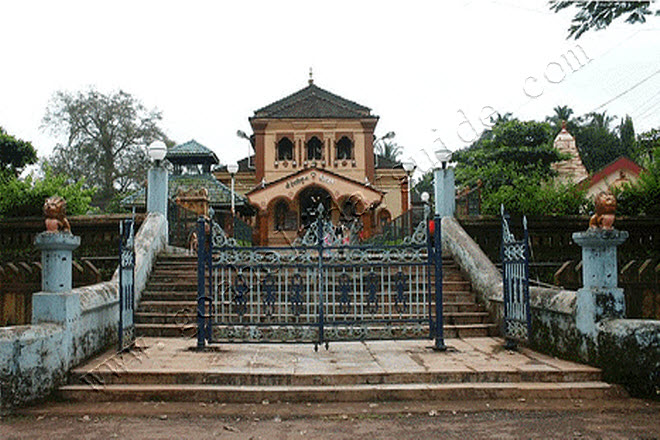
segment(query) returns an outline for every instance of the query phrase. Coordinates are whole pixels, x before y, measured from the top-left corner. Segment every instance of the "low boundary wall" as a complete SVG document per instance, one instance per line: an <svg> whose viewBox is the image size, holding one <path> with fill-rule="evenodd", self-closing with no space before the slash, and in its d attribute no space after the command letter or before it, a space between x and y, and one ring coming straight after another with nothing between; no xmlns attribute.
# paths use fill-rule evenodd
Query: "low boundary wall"
<svg viewBox="0 0 660 440"><path fill-rule="evenodd" d="M529 346L536 350L567 359L589 363L602 369L605 380L622 384L634 395L656 398L660 397L660 321L617 319L598 322L598 334L595 340L579 332L576 326L576 291L530 287L530 304L532 311L532 337ZM478 245L454 218L446 217L442 219L443 250L451 255L470 281L478 297L501 327L504 313L502 275Z"/></svg>
<svg viewBox="0 0 660 440"><path fill-rule="evenodd" d="M38 292L33 295L33 325L0 328L0 408L4 411L45 396L62 383L69 369L117 341L119 312L118 307L118 273L114 274L112 280L59 293ZM167 220L160 214L153 213L148 215L135 237L136 262L135 279L136 305L139 300L158 253L167 246Z"/></svg>

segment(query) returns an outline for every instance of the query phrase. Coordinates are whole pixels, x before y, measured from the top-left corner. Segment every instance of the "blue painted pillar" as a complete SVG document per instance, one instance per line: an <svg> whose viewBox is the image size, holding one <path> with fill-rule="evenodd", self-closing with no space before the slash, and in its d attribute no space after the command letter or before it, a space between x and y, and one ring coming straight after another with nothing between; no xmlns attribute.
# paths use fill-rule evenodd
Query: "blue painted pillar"
<svg viewBox="0 0 660 440"><path fill-rule="evenodd" d="M65 323L73 321L80 312L80 301L78 295L71 295L72 285L72 251L80 246L80 237L65 233L56 233L42 232L35 237L35 246L41 250L42 274L42 292L35 293L32 298L32 322L36 324L42 322L54 322Z"/></svg>
<svg viewBox="0 0 660 440"><path fill-rule="evenodd" d="M441 217L453 217L455 213L455 186L454 169L451 167L447 167L443 168L439 167L434 170L434 187L435 209L435 214Z"/></svg>
<svg viewBox="0 0 660 440"><path fill-rule="evenodd" d="M623 318L625 314L625 301L623 289L618 288L617 247L628 238L628 231L592 229L585 232L577 232L572 235L573 240L582 247L583 275L583 287L577 291L576 306L576 327L582 333L593 337L597 336L597 323L607 318Z"/></svg>
<svg viewBox="0 0 660 440"><path fill-rule="evenodd" d="M47 292L63 292L72 290L72 253L80 244L80 237L72 235L69 233L54 233L44 232L39 234L35 238L35 246L41 250L42 274L42 291Z"/></svg>
<svg viewBox="0 0 660 440"><path fill-rule="evenodd" d="M154 212L158 212L162 214L167 218L168 186L168 172L163 166L155 166L148 170L147 199L147 213Z"/></svg>

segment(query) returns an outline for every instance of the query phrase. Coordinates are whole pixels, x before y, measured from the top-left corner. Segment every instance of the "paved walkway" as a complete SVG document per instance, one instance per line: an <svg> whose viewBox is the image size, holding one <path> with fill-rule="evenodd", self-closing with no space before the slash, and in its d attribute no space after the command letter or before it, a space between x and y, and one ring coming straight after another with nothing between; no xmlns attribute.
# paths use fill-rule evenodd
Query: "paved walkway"
<svg viewBox="0 0 660 440"><path fill-rule="evenodd" d="M504 350L502 338L447 339L446 343L449 347L448 352L435 352L431 349L432 341L390 341L344 342L331 343L328 351L322 348L315 352L312 344L217 344L212 351L196 352L191 350L196 341L192 339L172 338L139 338L138 343L139 350L119 356L110 351L76 369L74 373L83 374L87 372L158 373L206 373L252 375L290 375L303 378L308 375L332 378L339 384L342 376L359 375L418 375L422 374L462 375L474 373L495 373L532 376L536 374L574 375L588 377L598 376L599 370L592 367L562 360L525 349L515 352Z"/></svg>

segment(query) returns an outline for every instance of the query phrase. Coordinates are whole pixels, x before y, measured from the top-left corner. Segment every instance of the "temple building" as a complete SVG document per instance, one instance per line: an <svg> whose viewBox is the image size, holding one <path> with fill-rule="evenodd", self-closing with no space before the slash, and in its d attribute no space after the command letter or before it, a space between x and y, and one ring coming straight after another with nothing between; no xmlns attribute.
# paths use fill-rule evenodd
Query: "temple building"
<svg viewBox="0 0 660 440"><path fill-rule="evenodd" d="M371 113L369 108L336 95L317 86L310 77L307 87L255 111L249 119L253 132L249 138L254 153L238 162L238 170L234 176L236 192L246 197L249 204L257 212L253 222L255 242L262 245L285 245L293 242L316 218L318 205L323 204L325 216L337 226L360 223L361 237L370 236L383 224L400 215L408 208L408 177L401 164L390 161L374 153L375 130L379 118ZM225 166L216 167L214 174L225 186L230 186L232 177Z"/></svg>
<svg viewBox="0 0 660 440"><path fill-rule="evenodd" d="M619 188L626 184L632 184L638 181L642 168L627 157L622 156L606 165L591 176L585 179L581 184L586 187L587 197L593 200L600 191L608 191L612 192L615 188Z"/></svg>
<svg viewBox="0 0 660 440"><path fill-rule="evenodd" d="M565 121L562 121L562 128L560 132L556 137L553 144L556 149L561 153L571 156L566 160L554 163L550 166L558 173L557 180L562 183L577 183L589 178L589 174L584 165L576 145L575 139L567 130Z"/></svg>

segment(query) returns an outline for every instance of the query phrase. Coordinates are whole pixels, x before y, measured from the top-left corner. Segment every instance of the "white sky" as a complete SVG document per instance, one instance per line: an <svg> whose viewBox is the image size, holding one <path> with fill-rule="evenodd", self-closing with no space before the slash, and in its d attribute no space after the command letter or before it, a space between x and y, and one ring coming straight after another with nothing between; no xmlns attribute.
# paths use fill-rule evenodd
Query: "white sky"
<svg viewBox="0 0 660 440"><path fill-rule="evenodd" d="M578 42L565 39L573 11L550 12L545 2L504 0L482 1L276 1L117 1L111 2L22 0L1 2L0 51L0 124L11 134L32 142L42 157L50 154L57 141L39 128L50 97L58 90L78 91L94 84L102 93L122 89L164 113L163 129L179 144L193 138L215 151L223 163L238 160L247 153L247 142L235 136L237 128L251 133L248 118L255 110L306 86L309 68L313 66L316 85L368 107L381 118L376 131L379 136L393 130L406 158L413 158L425 169L424 152L436 149L438 138L452 150L463 146L475 136L463 114L477 131L484 129L478 118L489 113L488 106L524 119L543 119L557 105L569 105L578 115L597 109L615 115L632 115L637 133L660 125L660 17L642 25L615 24L603 31L586 33ZM573 72L562 57L572 49L578 54L581 49L592 61ZM598 107L650 76L648 80L605 106Z"/></svg>

